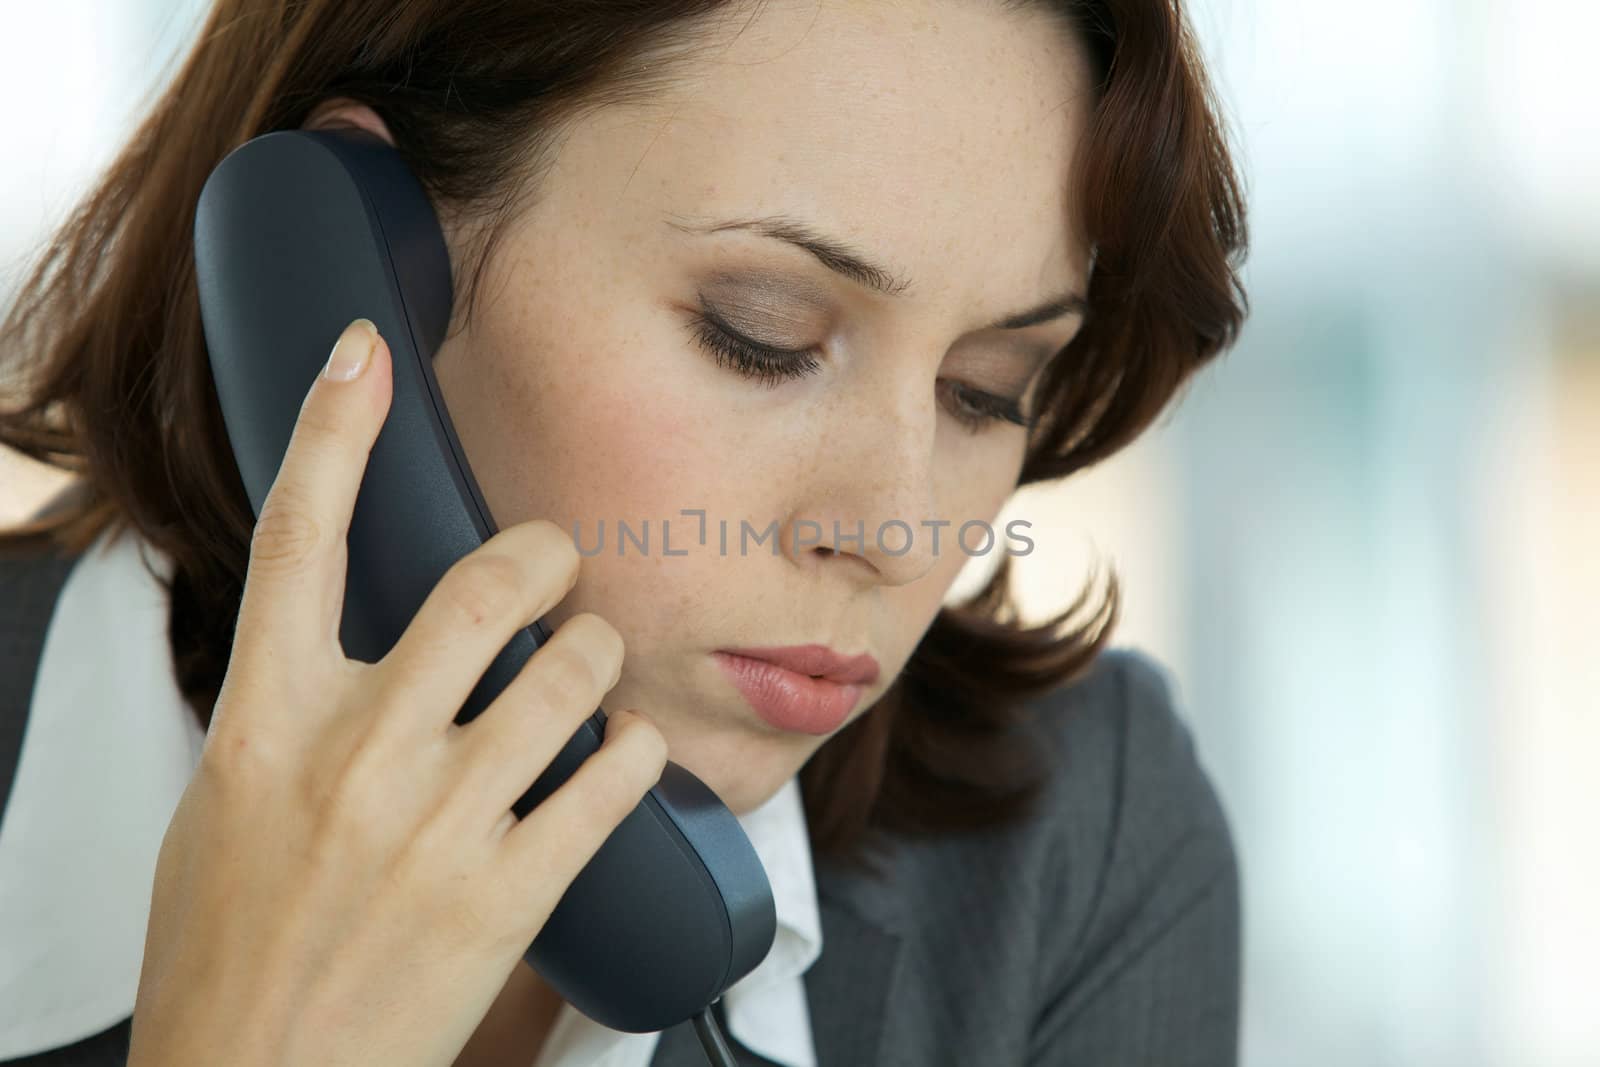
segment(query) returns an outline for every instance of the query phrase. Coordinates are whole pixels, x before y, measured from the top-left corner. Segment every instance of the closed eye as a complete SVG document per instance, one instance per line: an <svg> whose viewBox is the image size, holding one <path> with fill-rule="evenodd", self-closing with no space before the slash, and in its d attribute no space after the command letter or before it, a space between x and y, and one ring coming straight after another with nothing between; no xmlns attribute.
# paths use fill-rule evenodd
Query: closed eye
<svg viewBox="0 0 1600 1067"><path fill-rule="evenodd" d="M743 335L722 322L709 307L705 305L692 322L695 342L719 364L769 388L816 373L821 367L820 350L814 347L795 349L769 345ZM946 408L967 431L975 433L992 424L1002 421L1025 427L1029 424L1020 407L1020 399L1003 397L951 379L941 378L936 382L947 401Z"/></svg>

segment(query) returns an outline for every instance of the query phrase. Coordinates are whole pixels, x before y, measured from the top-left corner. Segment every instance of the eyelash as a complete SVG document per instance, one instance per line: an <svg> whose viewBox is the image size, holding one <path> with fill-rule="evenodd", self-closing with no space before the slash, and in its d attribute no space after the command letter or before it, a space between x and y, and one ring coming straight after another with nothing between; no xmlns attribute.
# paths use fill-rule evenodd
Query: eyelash
<svg viewBox="0 0 1600 1067"><path fill-rule="evenodd" d="M821 368L813 350L791 350L764 345L723 326L707 311L694 317L695 341L714 358L718 365L735 371L770 388L790 379L805 377ZM1028 423L1017 402L982 391L951 383L963 406L951 413L969 432L975 432L992 423L1003 421L1026 427Z"/></svg>

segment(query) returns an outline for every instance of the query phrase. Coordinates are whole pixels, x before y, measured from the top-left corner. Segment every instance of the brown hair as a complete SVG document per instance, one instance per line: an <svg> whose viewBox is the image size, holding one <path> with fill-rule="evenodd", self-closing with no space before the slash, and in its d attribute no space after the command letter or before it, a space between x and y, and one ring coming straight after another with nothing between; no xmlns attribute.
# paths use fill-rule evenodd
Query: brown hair
<svg viewBox="0 0 1600 1067"><path fill-rule="evenodd" d="M0 361L20 399L0 409L0 442L79 476L76 492L44 516L0 534L0 550L83 550L102 532L130 527L172 557L170 638L179 689L206 726L228 663L255 520L231 455L205 356L190 239L197 196L212 168L235 146L270 130L299 127L317 102L340 95L372 106L437 204L502 218L538 180L565 123L593 106L647 99L700 42L703 19L724 12L726 0L622 0L606 4L479 0L218 0L191 53L103 178L46 247L0 330ZM1095 257L1083 327L1046 370L1019 485L1059 478L1113 454L1147 428L1195 370L1234 342L1248 305L1236 272L1246 248L1244 204L1210 88L1178 0L1006 0L1057 13L1088 47L1096 96L1079 175L1081 217ZM1042 772L1016 726L1024 700L1082 676L1111 635L1120 607L1114 570L1103 598L1091 606L1092 579L1072 606L1033 629L1018 622L1004 564L971 602L939 611L899 678L876 705L823 745L800 772L814 850L871 863L865 847L877 831L928 833L995 825L1021 816L1035 800ZM468 314L495 228L476 246L464 301Z"/></svg>

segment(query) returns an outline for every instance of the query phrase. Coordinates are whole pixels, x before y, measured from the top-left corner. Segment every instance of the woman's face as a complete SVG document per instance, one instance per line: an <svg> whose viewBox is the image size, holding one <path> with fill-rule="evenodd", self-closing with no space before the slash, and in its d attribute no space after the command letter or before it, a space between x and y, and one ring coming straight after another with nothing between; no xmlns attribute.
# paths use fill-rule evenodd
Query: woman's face
<svg viewBox="0 0 1600 1067"><path fill-rule="evenodd" d="M1076 312L1016 330L992 324L1065 294L1083 294L1089 265L1067 181L1088 108L1088 70L1078 44L1047 16L935 0L899 4L770 2L748 27L737 17L680 88L644 107L606 110L579 120L544 185L495 246L475 315L438 352L435 368L463 447L499 526L544 516L573 533L586 556L575 588L546 619L553 628L580 611L604 616L626 639L625 669L604 706L642 710L668 739L671 754L741 814L766 801L831 735L875 704L905 664L967 559L954 534L966 520L993 521L1015 485L1026 446L1023 426L983 415L986 396L1028 409L1034 373L1080 326ZM716 650L809 644L875 657L880 672L844 717L784 728L767 722L733 683ZM905 286L883 293L796 244L728 223L778 217L851 249ZM704 346L703 316L765 346L807 353L768 361L770 381L749 377ZM782 542L755 538L776 522Z"/></svg>

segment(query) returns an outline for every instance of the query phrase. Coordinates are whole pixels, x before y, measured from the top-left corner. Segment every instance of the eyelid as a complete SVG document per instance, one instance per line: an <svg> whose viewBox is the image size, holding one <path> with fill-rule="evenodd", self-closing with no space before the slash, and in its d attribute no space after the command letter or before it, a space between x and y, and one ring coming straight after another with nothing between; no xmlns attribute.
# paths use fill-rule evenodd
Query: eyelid
<svg viewBox="0 0 1600 1067"><path fill-rule="evenodd" d="M797 273L731 269L716 271L696 294L701 314L727 333L738 336L745 344L776 357L794 357L816 352L820 346L799 340L789 345L760 339L771 336L774 328L783 333L785 323L793 323L796 337L807 337L831 330L837 302L830 297L828 289ZM952 351L970 346L986 352L998 349L1026 360L1026 375L1019 387L1025 391L1043 368L1070 342L1041 344L1032 338L1040 332L1059 328L1059 319L1012 330L984 329L958 340ZM828 316L825 322L807 322L791 309L795 302ZM707 290L726 289L713 299ZM993 395L1002 396L1013 390L1003 389Z"/></svg>
<svg viewBox="0 0 1600 1067"><path fill-rule="evenodd" d="M756 313L792 317L792 311L797 305L804 311L830 315L837 303L825 288L799 274L747 273L724 271L714 275L700 291L700 300L706 301L708 292L722 291L717 295L718 302L727 305L747 304Z"/></svg>
<svg viewBox="0 0 1600 1067"><path fill-rule="evenodd" d="M771 267L726 267L711 274L705 288L726 288L730 294L718 298L725 307L748 301L757 314L798 321L790 309L796 304L831 318L840 306L838 279L832 276L824 283L811 276L811 271L826 270L819 264L812 264L804 271ZM978 328L958 337L955 346L971 343L997 341L1028 356L1032 365L1041 365L1068 343L1041 345L1035 338L1039 332L1058 330L1064 322L1077 321L1073 336L1082 328L1087 309L1039 322L1016 326L997 324ZM725 313L721 320L731 326L735 325ZM703 305L706 298L703 290L700 296Z"/></svg>
<svg viewBox="0 0 1600 1067"><path fill-rule="evenodd" d="M750 336L748 328L737 325L724 316L716 305L701 297L700 314L723 331L733 335L742 343L777 357L798 356L812 351L815 346L803 345L791 347L773 344Z"/></svg>
<svg viewBox="0 0 1600 1067"><path fill-rule="evenodd" d="M702 291L698 293L699 310L730 330L743 334L758 333L791 333L795 336L810 336L818 331L822 324L796 314L780 304L768 304L760 300L760 293L753 302L748 293L735 293L713 299Z"/></svg>
<svg viewBox="0 0 1600 1067"><path fill-rule="evenodd" d="M716 319L714 311L707 305L695 319L696 341L713 354L719 364L726 365L765 385L774 386L815 372L820 366L813 348L791 350L777 349L745 336ZM947 377L940 377L936 384L957 392L966 411L951 413L967 431L977 432L992 423L1001 421L1028 427L1032 420L1024 405L1025 396L1012 397Z"/></svg>

